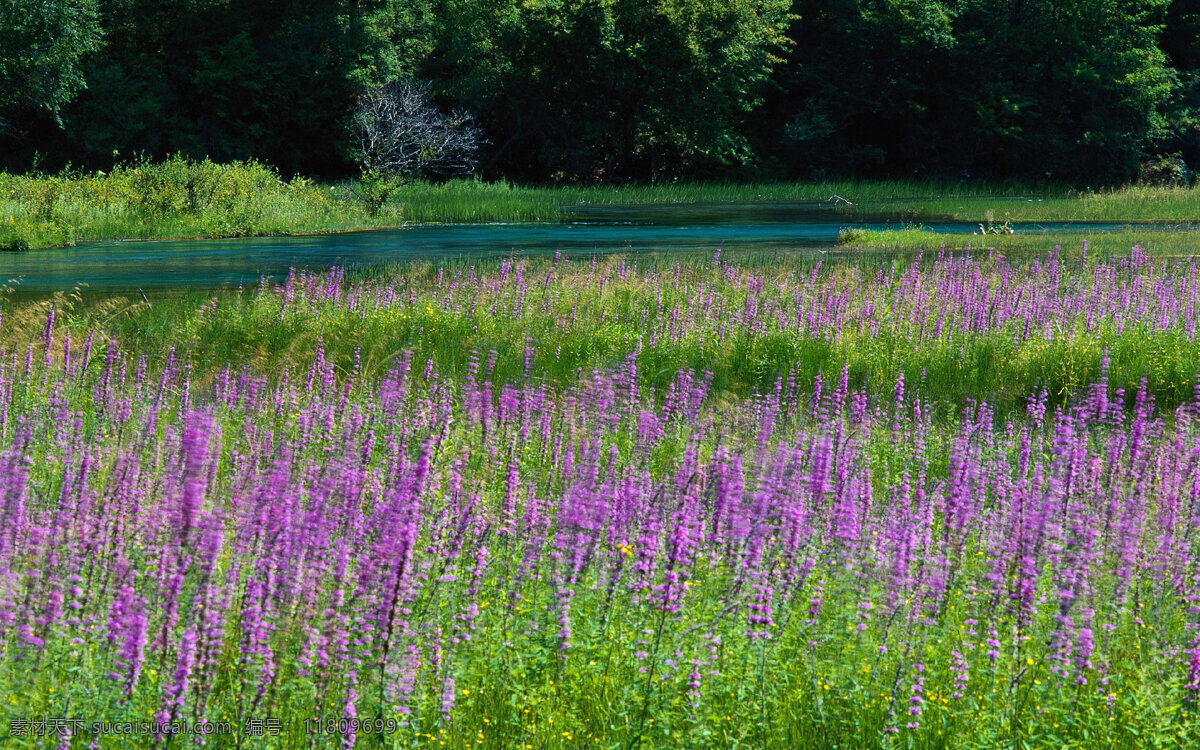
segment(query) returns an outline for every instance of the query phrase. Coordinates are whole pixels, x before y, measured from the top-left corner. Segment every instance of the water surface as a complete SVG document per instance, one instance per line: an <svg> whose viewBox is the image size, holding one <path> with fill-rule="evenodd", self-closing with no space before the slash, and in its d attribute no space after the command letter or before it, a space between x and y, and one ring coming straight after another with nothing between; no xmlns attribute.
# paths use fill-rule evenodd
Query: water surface
<svg viewBox="0 0 1200 750"><path fill-rule="evenodd" d="M260 278L280 279L292 268L313 270L339 266L381 265L409 259L470 259L512 255L545 256L560 252L569 257L623 252L716 250L760 250L766 252L818 253L833 246L840 230L849 227L880 229L899 227L897 220L882 215L869 222L848 222L837 206L822 202L761 202L666 205L572 207L569 221L549 223L415 225L398 229L294 237L112 242L84 244L70 248L19 253L0 253L0 284L8 282L23 296L82 287L94 292L144 292L180 289L204 289L257 284ZM940 233L971 234L980 225L962 222L923 223L924 227ZM1056 231L1081 225L1062 224L1014 225L1017 231ZM1126 225L1087 224L1089 231L1119 230Z"/></svg>

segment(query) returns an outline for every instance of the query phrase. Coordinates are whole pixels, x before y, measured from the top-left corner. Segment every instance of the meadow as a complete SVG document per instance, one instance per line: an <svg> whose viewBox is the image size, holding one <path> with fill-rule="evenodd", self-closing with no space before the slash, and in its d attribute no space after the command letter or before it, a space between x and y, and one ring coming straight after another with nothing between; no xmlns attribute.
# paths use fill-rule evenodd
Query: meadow
<svg viewBox="0 0 1200 750"><path fill-rule="evenodd" d="M1200 740L1200 632L1196 529L1200 519L1200 435L1194 265L1133 250L1116 255L1005 257L955 254L885 262L722 257L523 261L294 274L284 282L201 297L89 300L81 295L0 303L0 729L9 747L146 747L191 744L198 729L209 747L673 748L678 747L1190 747ZM121 722L147 722L137 737L115 735Z"/></svg>
<svg viewBox="0 0 1200 750"><path fill-rule="evenodd" d="M569 220L578 210L596 206L786 201L821 201L836 207L835 216L847 221L959 221L987 223L1046 221L1080 221L1190 225L1200 214L1200 188L1140 186L1081 191L1067 186L974 181L836 181L750 184L702 183L524 186L502 181L460 179L444 181L350 180L320 183L301 177L285 179L271 168L255 161L223 164L175 157L159 162L144 160L115 164L110 172L18 175L0 172L0 250L29 250L108 240L255 236L333 232L435 222L517 222Z"/></svg>
<svg viewBox="0 0 1200 750"><path fill-rule="evenodd" d="M636 350L643 384L664 391L680 369L710 372L715 392L741 398L773 389L779 379L806 383L837 378L845 366L853 386L885 394L899 375L940 395L954 415L966 398L981 399L1004 411L1022 410L1028 395L1045 388L1052 406L1061 405L1096 377L1107 352L1112 383L1132 393L1145 376L1157 400L1170 408L1190 400L1200 357L1195 341L1198 268L1190 259L1161 259L1137 248L1117 256L1057 252L1009 258L997 252L937 253L904 257L827 254L815 258L757 253L673 253L585 260L525 259L413 263L395 268L344 270L295 277L280 287L298 301L282 306L266 285L214 294L193 292L157 299L61 295L6 312L0 339L14 346L38 335L51 308L57 309L58 324L80 342L99 325L127 351L150 353L175 349L204 364L202 378L227 365L271 373L308 363L320 345L342 373L356 365L380 378L405 349L456 379L466 373L469 351L496 351L495 378L515 383L527 374L565 388L585 372L615 368ZM530 345L540 354L527 362Z"/></svg>

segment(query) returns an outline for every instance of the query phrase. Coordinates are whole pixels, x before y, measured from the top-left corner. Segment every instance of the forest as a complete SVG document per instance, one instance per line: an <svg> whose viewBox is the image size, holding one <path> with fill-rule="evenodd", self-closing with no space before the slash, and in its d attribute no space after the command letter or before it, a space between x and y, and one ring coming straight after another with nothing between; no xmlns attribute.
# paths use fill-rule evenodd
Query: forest
<svg viewBox="0 0 1200 750"><path fill-rule="evenodd" d="M667 182L681 180L820 180L837 177L989 179L1095 187L1141 179L1181 183L1200 165L1200 0L429 0L0 0L0 170L37 173L108 170L132 158L259 159L289 176L350 177L360 171L348 122L362 96L381 85L404 80L427 88L436 107L469 118L482 137L475 170L485 178L530 183Z"/></svg>

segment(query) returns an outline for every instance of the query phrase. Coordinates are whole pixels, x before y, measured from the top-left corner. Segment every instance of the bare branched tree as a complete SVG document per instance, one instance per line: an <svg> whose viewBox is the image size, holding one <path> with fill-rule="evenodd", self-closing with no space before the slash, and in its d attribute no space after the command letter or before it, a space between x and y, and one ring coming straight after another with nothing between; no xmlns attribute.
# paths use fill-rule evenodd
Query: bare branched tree
<svg viewBox="0 0 1200 750"><path fill-rule="evenodd" d="M477 165L476 153L483 140L482 132L468 113L459 109L446 115L432 103L428 83L401 79L367 91L360 96L349 126L357 140L360 165L367 174L409 177L422 175L459 176L473 173Z"/></svg>

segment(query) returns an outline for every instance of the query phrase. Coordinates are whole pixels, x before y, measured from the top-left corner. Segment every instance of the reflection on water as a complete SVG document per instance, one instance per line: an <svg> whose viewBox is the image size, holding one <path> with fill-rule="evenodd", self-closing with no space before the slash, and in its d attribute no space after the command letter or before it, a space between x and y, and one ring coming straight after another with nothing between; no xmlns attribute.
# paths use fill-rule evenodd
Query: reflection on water
<svg viewBox="0 0 1200 750"><path fill-rule="evenodd" d="M834 245L839 230L846 227L879 228L896 227L895 221L846 222L830 203L733 203L637 206L582 206L571 209L572 222L552 223L465 225L419 225L398 229L297 237L98 243L64 249L0 254L0 284L19 277L18 294L40 294L84 284L92 291L127 291L218 287L256 284L261 277L283 278L291 268L304 269L383 264L409 259L469 259L515 254L537 256L561 252L567 257L622 252L725 249L815 253ZM969 234L977 229L977 223L924 223L936 232ZM1104 231L1125 226L1089 224L1091 230ZM1073 225L1047 224L1036 227L1051 231Z"/></svg>

